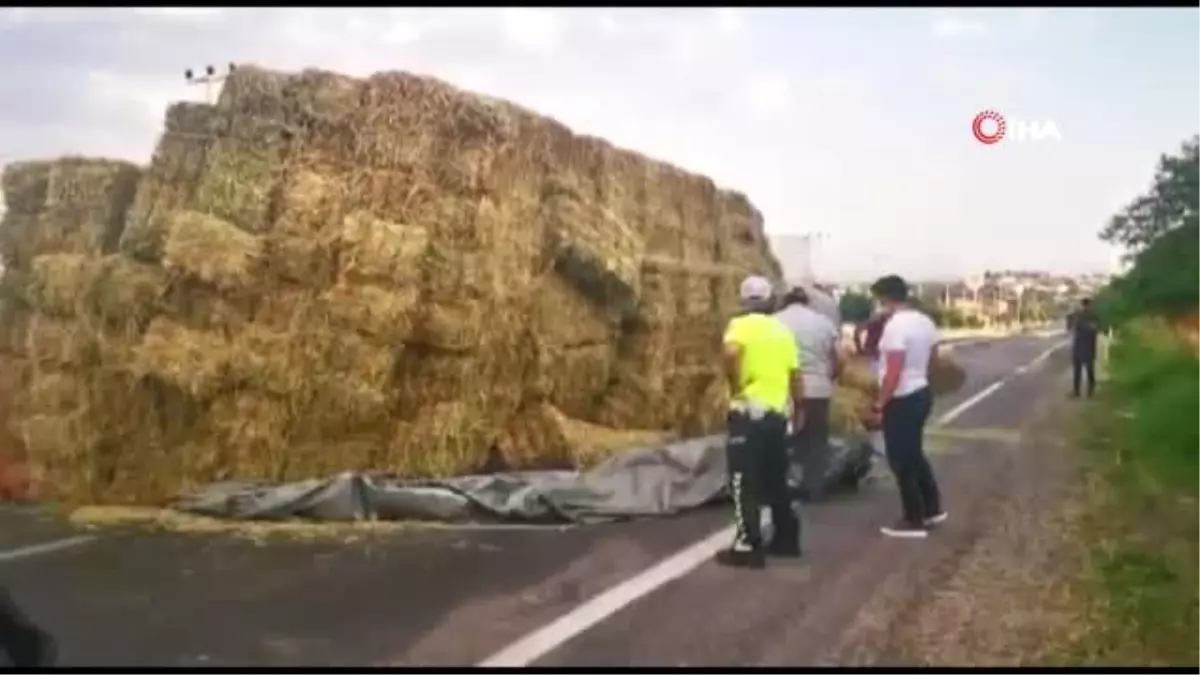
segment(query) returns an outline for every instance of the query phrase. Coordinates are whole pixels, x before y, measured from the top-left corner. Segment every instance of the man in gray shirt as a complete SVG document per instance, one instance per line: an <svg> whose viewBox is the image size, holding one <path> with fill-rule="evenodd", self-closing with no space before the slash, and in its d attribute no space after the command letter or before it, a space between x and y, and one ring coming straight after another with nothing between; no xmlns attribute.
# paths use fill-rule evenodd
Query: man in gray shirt
<svg viewBox="0 0 1200 675"><path fill-rule="evenodd" d="M792 333L796 340L801 359L801 370L804 382L804 423L801 429L795 431L795 451L803 469L803 479L800 490L802 498L809 501L819 500L822 496L822 484L829 467L830 403L840 366L837 349L840 335L839 327L826 316L810 307L808 295L802 287L794 287L784 298L784 307L775 315Z"/></svg>

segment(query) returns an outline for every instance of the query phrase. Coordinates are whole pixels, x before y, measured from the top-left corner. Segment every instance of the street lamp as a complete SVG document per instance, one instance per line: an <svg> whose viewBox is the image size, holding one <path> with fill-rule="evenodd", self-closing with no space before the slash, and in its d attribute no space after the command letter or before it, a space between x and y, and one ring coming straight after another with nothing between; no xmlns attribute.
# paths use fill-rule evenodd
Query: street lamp
<svg viewBox="0 0 1200 675"><path fill-rule="evenodd" d="M232 62L228 64L228 70L224 73L219 74L213 65L206 65L204 71L204 75L200 76L196 76L195 72L190 68L185 70L184 75L186 83L190 85L196 85L203 84L205 88L205 99L206 103L212 103L212 85L221 82L236 70L236 64Z"/></svg>

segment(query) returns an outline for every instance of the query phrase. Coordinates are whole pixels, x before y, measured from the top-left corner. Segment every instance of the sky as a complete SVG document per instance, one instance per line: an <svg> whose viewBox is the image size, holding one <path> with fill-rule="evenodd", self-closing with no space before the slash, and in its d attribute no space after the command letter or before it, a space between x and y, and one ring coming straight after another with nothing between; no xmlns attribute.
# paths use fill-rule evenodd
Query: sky
<svg viewBox="0 0 1200 675"><path fill-rule="evenodd" d="M184 83L184 69L238 62L288 70L316 67L361 76L384 70L406 70L445 79L458 86L513 100L584 132L713 178L720 186L744 192L761 209L785 267L792 276L806 265L803 242L813 242L811 264L823 280L857 280L889 271L929 280L1000 268L1042 269L1070 273L1109 270L1117 253L1095 236L1110 215L1149 186L1157 158L1200 130L1200 9L873 9L867 8L487 9L231 9L175 8L40 9L0 8L0 130L0 163L70 153L148 161L170 101L204 99L204 90ZM997 111L1008 120L1008 135L997 144L983 145L971 133L972 120L983 110ZM1020 127L1041 131L1020 139Z"/></svg>

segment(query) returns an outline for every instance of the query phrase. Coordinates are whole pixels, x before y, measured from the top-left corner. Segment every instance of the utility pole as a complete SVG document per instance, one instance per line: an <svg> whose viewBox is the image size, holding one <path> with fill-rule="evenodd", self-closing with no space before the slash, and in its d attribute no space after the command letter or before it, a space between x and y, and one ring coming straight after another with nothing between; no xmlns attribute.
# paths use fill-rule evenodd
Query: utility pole
<svg viewBox="0 0 1200 675"><path fill-rule="evenodd" d="M213 104L212 95L213 85L221 82L236 70L236 64L232 63L228 63L228 70L224 73L218 74L216 69L212 64L205 66L205 74L201 76L197 77L192 69L187 69L184 74L186 83L190 85L204 85L205 95L205 102L209 104Z"/></svg>

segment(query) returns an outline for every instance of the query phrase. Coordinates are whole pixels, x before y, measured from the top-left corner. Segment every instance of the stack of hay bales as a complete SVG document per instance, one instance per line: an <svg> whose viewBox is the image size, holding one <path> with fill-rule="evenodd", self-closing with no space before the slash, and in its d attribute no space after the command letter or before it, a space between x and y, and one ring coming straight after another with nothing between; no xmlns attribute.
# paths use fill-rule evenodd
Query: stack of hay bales
<svg viewBox="0 0 1200 675"><path fill-rule="evenodd" d="M215 478L290 480L350 469L386 470L412 476L449 475L477 470L497 459L511 468L578 462L580 429L629 428L697 433L720 424L719 330L733 309L737 277L751 272L780 277L757 211L740 195L718 190L710 181L572 131L515 105L464 92L436 80L396 72L355 79L315 70L289 75L243 66L228 78L216 105L174 104L149 167L72 162L17 165L4 174L10 213L0 230L10 284L29 300L29 396L15 422L56 488L95 501L148 502ZM66 190L62 177L111 166L110 179ZM46 220L65 199L74 220ZM44 425L58 435L35 439Z"/></svg>

